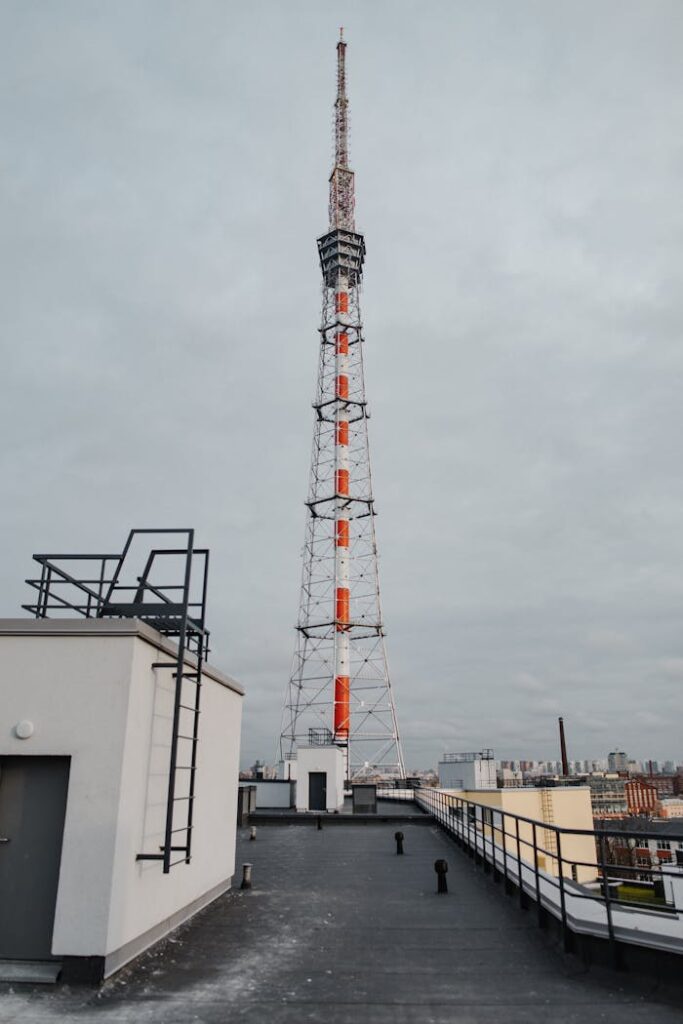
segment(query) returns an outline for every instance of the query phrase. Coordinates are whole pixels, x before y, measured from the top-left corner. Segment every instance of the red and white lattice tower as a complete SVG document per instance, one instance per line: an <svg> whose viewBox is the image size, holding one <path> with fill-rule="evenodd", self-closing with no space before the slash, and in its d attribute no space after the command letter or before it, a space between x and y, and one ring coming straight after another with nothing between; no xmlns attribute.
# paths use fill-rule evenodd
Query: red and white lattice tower
<svg viewBox="0 0 683 1024"><path fill-rule="evenodd" d="M359 300L365 246L363 236L354 229L354 174L348 163L348 105L345 76L346 45L341 34L337 47L337 95L335 105L335 163L330 177L329 232L317 241L323 280L323 299L313 447L300 606L293 671L287 689L280 742L280 760L293 758L299 745L334 743L344 748L347 779L406 776L386 658L378 576L376 539L367 429L368 412L364 387L362 327Z"/></svg>

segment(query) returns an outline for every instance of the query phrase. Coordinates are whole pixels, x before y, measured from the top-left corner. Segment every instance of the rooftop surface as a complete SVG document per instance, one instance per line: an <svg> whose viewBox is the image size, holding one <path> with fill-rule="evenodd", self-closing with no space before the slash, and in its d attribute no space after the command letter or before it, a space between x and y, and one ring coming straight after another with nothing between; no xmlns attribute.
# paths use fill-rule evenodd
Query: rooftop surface
<svg viewBox="0 0 683 1024"><path fill-rule="evenodd" d="M393 824L369 826L348 822L344 827L260 826L254 843L242 829L237 863L252 862L254 889L227 893L172 936L99 989L0 987L0 1022L42 1024L59 1020L60 1024L147 1024L199 1024L322 1022L329 1024L523 1024L535 1019L550 1019L556 1024L666 1024L683 1021L675 995L654 988L654 982L595 968L588 973L577 958L557 952L548 935L538 930L534 913L522 911L436 827L405 823L401 827L405 837L405 857L396 857ZM436 895L435 859L447 859L449 895Z"/></svg>

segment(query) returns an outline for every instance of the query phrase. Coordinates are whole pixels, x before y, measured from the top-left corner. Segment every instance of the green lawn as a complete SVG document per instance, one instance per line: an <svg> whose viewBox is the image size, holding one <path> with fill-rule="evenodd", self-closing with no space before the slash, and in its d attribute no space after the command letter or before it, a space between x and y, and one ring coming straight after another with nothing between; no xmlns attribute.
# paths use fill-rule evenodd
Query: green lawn
<svg viewBox="0 0 683 1024"><path fill-rule="evenodd" d="M639 902L662 906L666 904L666 900L663 897L655 896L651 889L646 889L636 886L627 884L619 885L618 899L631 902Z"/></svg>

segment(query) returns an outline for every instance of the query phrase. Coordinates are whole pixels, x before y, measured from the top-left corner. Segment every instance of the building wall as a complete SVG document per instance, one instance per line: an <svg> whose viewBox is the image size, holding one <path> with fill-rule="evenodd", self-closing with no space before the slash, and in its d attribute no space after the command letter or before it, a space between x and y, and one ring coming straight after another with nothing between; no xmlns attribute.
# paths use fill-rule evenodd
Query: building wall
<svg viewBox="0 0 683 1024"><path fill-rule="evenodd" d="M648 775L641 778L655 788L659 798L664 798L674 795L678 787L677 784L678 780L676 775Z"/></svg>
<svg viewBox="0 0 683 1024"><path fill-rule="evenodd" d="M587 780L590 790L593 815L600 818L623 817L627 814L627 801L625 785L625 780L613 774L607 774L590 776Z"/></svg>
<svg viewBox="0 0 683 1024"><path fill-rule="evenodd" d="M564 787L482 790L464 791L453 795L505 812L568 829L593 830L590 795L588 787ZM595 840L592 835L587 836L564 834L561 838L561 844L563 875L581 882L593 881L597 877ZM555 875L559 875L559 861L557 857L557 846L554 830L536 828L536 844L547 852L539 854L539 867ZM503 842L499 830L504 828L506 846L511 850L516 850L516 827L513 819L494 814L492 824L496 830L496 842ZM519 828L521 858L533 862L533 825L520 821ZM486 820L479 814L478 818L486 828Z"/></svg>
<svg viewBox="0 0 683 1024"><path fill-rule="evenodd" d="M671 797L660 801L657 808L659 816L663 818L683 818L683 799Z"/></svg>
<svg viewBox="0 0 683 1024"><path fill-rule="evenodd" d="M639 779L634 779L626 782L624 786L627 804L627 810L629 815L654 814L658 797L657 791L655 787Z"/></svg>
<svg viewBox="0 0 683 1024"><path fill-rule="evenodd" d="M520 788L523 784L523 772L507 768L503 768L497 771L496 780L499 788Z"/></svg>
<svg viewBox="0 0 683 1024"><path fill-rule="evenodd" d="M260 780L254 783L243 782L239 785L254 785L256 789L256 808L269 808L288 809L293 806L292 796L294 784L290 781L270 780Z"/></svg>
<svg viewBox="0 0 683 1024"><path fill-rule="evenodd" d="M229 883L234 871L237 785L242 693L236 684L210 669L204 673L198 751L192 862L175 867L165 876L160 862L136 862L137 853L157 852L162 838L169 762L172 700L172 669L152 669L153 661L169 661L170 643L143 624L122 620L5 620L0 623L0 663L3 675L3 718L11 727L0 740L0 753L12 755L69 755L71 767L53 938L53 955L110 957L151 930L176 925L186 909ZM29 740L18 740L12 727L23 718L33 721L36 730Z"/></svg>
<svg viewBox="0 0 683 1024"><path fill-rule="evenodd" d="M478 789L495 788L497 784L495 760L487 758L475 758L470 760L454 761L442 761L438 763L439 783L441 788L471 790Z"/></svg>

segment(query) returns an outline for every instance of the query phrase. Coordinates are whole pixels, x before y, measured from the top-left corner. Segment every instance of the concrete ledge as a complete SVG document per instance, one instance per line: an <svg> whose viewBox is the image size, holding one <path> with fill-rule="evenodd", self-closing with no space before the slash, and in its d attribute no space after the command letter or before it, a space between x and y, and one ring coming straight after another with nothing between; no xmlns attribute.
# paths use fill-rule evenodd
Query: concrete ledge
<svg viewBox="0 0 683 1024"><path fill-rule="evenodd" d="M281 811L264 809L249 813L249 822L254 824L269 825L289 825L294 824L315 827L320 817L324 828L330 825L338 826L349 825L382 825L398 823L424 825L435 825L434 819L429 814L352 814L346 813Z"/></svg>
<svg viewBox="0 0 683 1024"><path fill-rule="evenodd" d="M138 619L73 618L27 619L0 619L0 636L63 637L84 636L137 636L149 643L157 649L173 657L177 657L177 646L152 627ZM203 662L202 673L216 682L244 696L244 689L232 678L221 672L208 662ZM188 664L196 666L196 660L193 654L188 652L185 657Z"/></svg>

